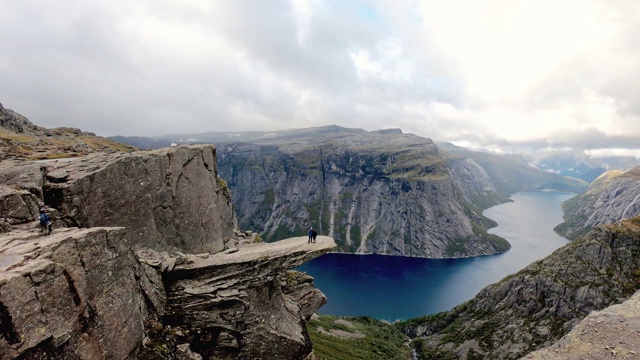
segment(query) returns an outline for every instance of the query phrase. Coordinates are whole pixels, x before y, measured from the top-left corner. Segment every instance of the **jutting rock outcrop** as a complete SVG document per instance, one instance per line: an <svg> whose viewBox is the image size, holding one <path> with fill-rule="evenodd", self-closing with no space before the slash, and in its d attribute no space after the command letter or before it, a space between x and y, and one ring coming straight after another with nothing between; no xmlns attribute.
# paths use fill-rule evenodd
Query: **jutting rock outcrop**
<svg viewBox="0 0 640 360"><path fill-rule="evenodd" d="M574 239L586 233L591 229L601 224L608 224L640 215L640 166L636 166L625 171L613 170L605 172L592 182L586 191L566 201L562 206L565 213L564 222L555 228L558 233L570 239Z"/></svg>
<svg viewBox="0 0 640 360"><path fill-rule="evenodd" d="M333 239L320 236L317 244L307 244L306 238L296 238L272 244L258 243L255 234L238 231L228 188L217 172L215 146L206 145L110 154L97 153L71 159L42 162L7 160L0 163L0 200L2 232L0 241L0 358L45 358L110 359L207 358L236 359L271 358L302 359L311 356L311 345L303 323L327 300L307 276L290 270L305 261L323 254L335 246ZM45 207L53 219L53 235L43 236L39 231L36 218L41 207Z"/></svg>
<svg viewBox="0 0 640 360"><path fill-rule="evenodd" d="M243 247L238 251L228 251L203 258L195 257L194 261L178 266L164 276L168 300L162 321L171 327L173 333L181 333L180 341L189 344L192 350L207 358L222 359L303 359L313 350L304 324L318 308L326 302L326 297L312 285L310 276L293 271L288 273L282 269L291 269L333 248L335 244L331 238L320 236L316 244L307 244L306 236L270 243Z"/></svg>
<svg viewBox="0 0 640 360"><path fill-rule="evenodd" d="M477 296L450 311L407 321L399 324L405 333L414 339L413 346L423 358L472 358L515 359L554 343L575 326L579 321L590 313L621 302L636 292L640 286L640 218L636 218L609 225L601 225L582 237L556 251L551 255L528 266L519 272L481 290Z"/></svg>

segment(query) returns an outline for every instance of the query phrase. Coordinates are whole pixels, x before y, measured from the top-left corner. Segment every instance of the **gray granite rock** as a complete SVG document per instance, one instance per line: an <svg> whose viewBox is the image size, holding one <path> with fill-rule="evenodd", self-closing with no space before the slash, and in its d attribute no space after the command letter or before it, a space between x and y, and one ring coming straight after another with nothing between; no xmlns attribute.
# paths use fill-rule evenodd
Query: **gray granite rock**
<svg viewBox="0 0 640 360"><path fill-rule="evenodd" d="M0 178L9 186L13 185L15 190L30 192L41 202L60 213L55 226L89 227L102 226L118 226L127 227L134 246L154 248L160 250L179 250L189 252L218 252L224 249L224 240L233 236L236 223L228 189L221 187L222 182L218 178L215 147L210 145L169 148L150 152L140 151L124 154L110 154L98 153L79 158L37 163L26 161L15 161L8 165L0 166ZM27 207L11 206L16 211L26 212ZM18 201L14 192L6 201Z"/></svg>
<svg viewBox="0 0 640 360"><path fill-rule="evenodd" d="M149 280L131 252L124 228L94 228L90 229L62 229L49 236L40 236L37 232L15 231L0 237L0 315L2 319L2 335L0 339L0 358L48 358L55 357L87 359L101 358L124 359L138 352L144 333L143 321L148 315L147 296L139 284Z"/></svg>

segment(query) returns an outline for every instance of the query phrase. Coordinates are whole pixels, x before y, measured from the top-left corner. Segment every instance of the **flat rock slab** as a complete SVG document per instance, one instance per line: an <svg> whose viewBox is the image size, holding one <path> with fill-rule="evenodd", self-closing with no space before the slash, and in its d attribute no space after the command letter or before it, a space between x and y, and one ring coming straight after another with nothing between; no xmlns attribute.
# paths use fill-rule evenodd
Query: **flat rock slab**
<svg viewBox="0 0 640 360"><path fill-rule="evenodd" d="M336 246L334 239L327 236L317 236L317 243L307 244L308 236L301 236L287 239L271 243L264 243L248 244L241 247L229 249L219 253L213 254L206 258L193 257L194 261L188 264L176 266L175 270L187 270L199 268L251 262L264 259L271 259L291 256L292 254L303 253L307 255L298 257L301 260L299 264L291 264L293 268L304 262L328 252Z"/></svg>
<svg viewBox="0 0 640 360"><path fill-rule="evenodd" d="M38 258L45 258L62 243L71 239L80 239L85 237L90 234L107 230L122 230L122 228L105 228L97 227L88 229L68 228L55 229L48 237L44 235L38 230L17 230L6 233L0 236L0 272L11 271L15 271L19 273L22 266L28 265L28 261Z"/></svg>

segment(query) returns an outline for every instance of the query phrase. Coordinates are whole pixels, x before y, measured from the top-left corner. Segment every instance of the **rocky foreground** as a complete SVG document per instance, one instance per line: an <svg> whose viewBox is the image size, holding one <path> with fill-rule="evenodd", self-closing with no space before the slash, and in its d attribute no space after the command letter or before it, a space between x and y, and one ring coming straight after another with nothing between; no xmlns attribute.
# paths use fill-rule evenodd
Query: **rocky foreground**
<svg viewBox="0 0 640 360"><path fill-rule="evenodd" d="M0 340L0 358L158 359L171 358L192 358L246 359L263 358L301 359L312 356L312 348L304 323L326 300L309 276L289 270L335 247L333 239L320 236L316 244L307 244L305 236L271 244L261 243L254 233L234 230L236 222L228 191L217 173L215 146L190 146L151 151L111 154L97 153L67 161L36 162L24 160L3 161L0 165ZM41 234L36 220L40 207L46 208L53 218L54 230L51 236Z"/></svg>
<svg viewBox="0 0 640 360"><path fill-rule="evenodd" d="M630 299L620 304L612 306L601 311L594 311L577 324L571 331L555 344L547 348L533 352L524 357L525 360L531 359L536 360L551 360L608 359L617 359L634 360L640 358L640 292L636 292Z"/></svg>

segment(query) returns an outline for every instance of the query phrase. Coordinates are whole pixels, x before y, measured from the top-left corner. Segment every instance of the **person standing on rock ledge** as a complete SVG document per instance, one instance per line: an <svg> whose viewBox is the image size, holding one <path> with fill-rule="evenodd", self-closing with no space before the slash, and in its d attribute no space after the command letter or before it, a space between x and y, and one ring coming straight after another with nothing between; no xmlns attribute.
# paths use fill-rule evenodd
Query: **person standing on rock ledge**
<svg viewBox="0 0 640 360"><path fill-rule="evenodd" d="M40 209L40 216L39 214L40 225L45 235L50 235L52 228L51 230L52 225L49 217L44 208Z"/></svg>
<svg viewBox="0 0 640 360"><path fill-rule="evenodd" d="M316 243L316 240L317 234L316 230L312 228L312 243Z"/></svg>
<svg viewBox="0 0 640 360"><path fill-rule="evenodd" d="M313 240L314 239L313 235L315 231L313 228L314 227L311 227L308 232L308 244L310 244Z"/></svg>

